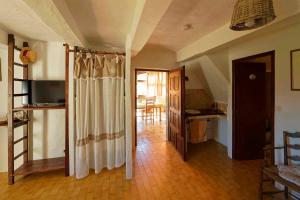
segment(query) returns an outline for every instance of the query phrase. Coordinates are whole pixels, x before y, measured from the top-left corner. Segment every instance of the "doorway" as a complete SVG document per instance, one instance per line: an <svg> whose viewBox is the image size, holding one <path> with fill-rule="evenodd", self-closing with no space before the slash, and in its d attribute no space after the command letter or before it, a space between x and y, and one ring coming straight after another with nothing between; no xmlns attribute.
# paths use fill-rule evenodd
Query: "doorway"
<svg viewBox="0 0 300 200"><path fill-rule="evenodd" d="M263 147L267 145L274 145L274 124L275 80L275 51L268 52L235 60L233 60L233 116L233 159L243 160L262 159L263 157Z"/></svg>
<svg viewBox="0 0 300 200"><path fill-rule="evenodd" d="M135 145L139 147L139 148L144 147L153 143L161 142L165 142L167 138L168 100L168 71L163 70L141 69L136 69L135 74L135 102L136 114L135 121L136 126Z"/></svg>

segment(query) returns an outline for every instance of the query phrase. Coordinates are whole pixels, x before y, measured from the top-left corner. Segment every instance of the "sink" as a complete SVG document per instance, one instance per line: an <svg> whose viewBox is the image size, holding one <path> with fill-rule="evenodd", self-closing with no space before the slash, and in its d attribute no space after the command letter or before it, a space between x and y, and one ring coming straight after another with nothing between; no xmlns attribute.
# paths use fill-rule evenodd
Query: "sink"
<svg viewBox="0 0 300 200"><path fill-rule="evenodd" d="M198 110L189 109L185 110L186 113L196 115L194 114L198 114L202 113Z"/></svg>
<svg viewBox="0 0 300 200"><path fill-rule="evenodd" d="M220 111L211 109L203 109L199 110L193 109L188 109L184 111L186 112L185 113L188 115L224 115L224 113Z"/></svg>

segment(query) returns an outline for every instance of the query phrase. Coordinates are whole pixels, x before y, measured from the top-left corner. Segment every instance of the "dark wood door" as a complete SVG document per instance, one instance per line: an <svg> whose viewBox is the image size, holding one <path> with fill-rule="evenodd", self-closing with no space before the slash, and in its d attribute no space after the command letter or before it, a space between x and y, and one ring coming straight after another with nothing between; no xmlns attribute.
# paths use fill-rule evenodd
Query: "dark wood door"
<svg viewBox="0 0 300 200"><path fill-rule="evenodd" d="M169 98L169 119L168 117L169 123L168 140L171 141L174 146L179 153L185 161L185 145L186 139L185 135L184 110L185 82L185 74L184 67L181 67L176 69L169 72L169 92L168 90Z"/></svg>
<svg viewBox="0 0 300 200"><path fill-rule="evenodd" d="M265 63L250 63L236 62L234 65L234 72L233 76L234 82L234 98L233 117L234 121L233 128L233 133L234 151L233 149L234 158L243 160L263 158L263 147L265 143L266 119L266 70Z"/></svg>

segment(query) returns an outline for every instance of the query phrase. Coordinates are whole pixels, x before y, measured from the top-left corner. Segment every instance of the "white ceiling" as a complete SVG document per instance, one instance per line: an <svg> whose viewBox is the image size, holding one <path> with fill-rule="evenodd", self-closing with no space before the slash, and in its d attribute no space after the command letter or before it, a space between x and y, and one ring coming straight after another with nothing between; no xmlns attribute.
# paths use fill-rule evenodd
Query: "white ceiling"
<svg viewBox="0 0 300 200"><path fill-rule="evenodd" d="M62 40L62 37L46 25L39 17L36 13L32 12L31 8L27 4L22 1L16 0L0 0L0 28L10 33L13 33L24 37L29 39L50 41L53 40Z"/></svg>
<svg viewBox="0 0 300 200"><path fill-rule="evenodd" d="M162 45L172 50L177 51L196 40L230 21L233 8L235 0L217 0L219 1L211 0L173 0L169 8L165 14L156 28L149 41L149 43ZM187 24L191 24L192 28L189 30L184 30L184 26Z"/></svg>
<svg viewBox="0 0 300 200"><path fill-rule="evenodd" d="M120 49L124 49L125 45L126 37L130 30L137 0L80 0L64 0L76 24L78 29L88 43L94 46L102 46L103 48L114 49L112 48Z"/></svg>
<svg viewBox="0 0 300 200"><path fill-rule="evenodd" d="M115 51L124 51L127 36L129 35L132 51L138 53L146 43L164 47L172 50L177 53L177 58L181 59L199 54L200 48L202 53L211 47L207 43L215 43L207 40L207 37L213 37L213 41L217 40L227 42L227 39L231 40L244 36L232 31L228 28L234 4L237 0L221 0L217 1L209 0L42 0L0 0L0 28L23 37L35 40L68 42L72 45L78 45L102 50ZM277 15L276 21L284 19L300 13L300 0L291 0L288 4L282 0L274 0L275 11ZM185 24L190 24L192 29L184 30Z"/></svg>

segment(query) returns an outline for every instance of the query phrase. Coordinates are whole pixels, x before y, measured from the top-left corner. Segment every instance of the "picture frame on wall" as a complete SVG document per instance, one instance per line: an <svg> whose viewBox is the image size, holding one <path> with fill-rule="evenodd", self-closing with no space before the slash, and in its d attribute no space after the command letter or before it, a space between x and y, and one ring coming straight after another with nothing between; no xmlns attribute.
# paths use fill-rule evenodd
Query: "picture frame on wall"
<svg viewBox="0 0 300 200"><path fill-rule="evenodd" d="M294 49L296 50L291 50L290 54L291 60L291 90L294 91L300 91L300 49Z"/></svg>

